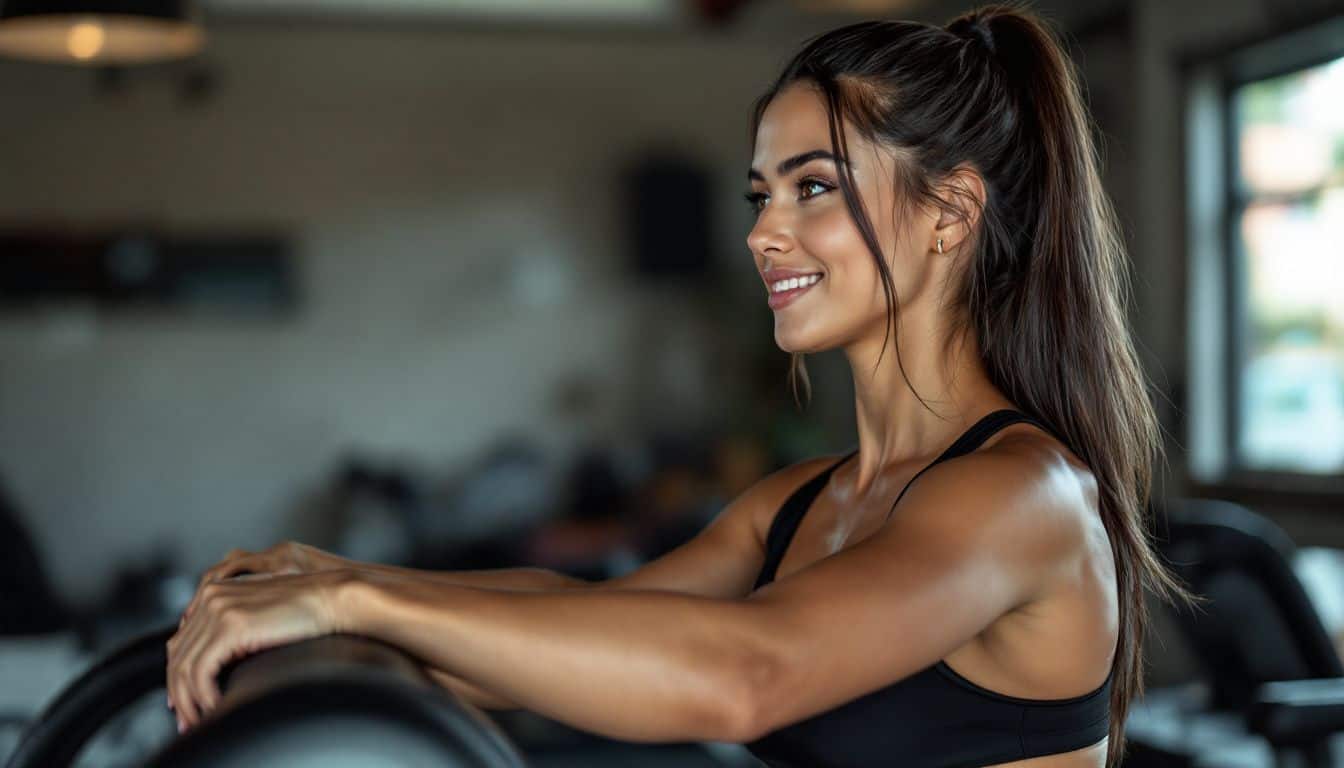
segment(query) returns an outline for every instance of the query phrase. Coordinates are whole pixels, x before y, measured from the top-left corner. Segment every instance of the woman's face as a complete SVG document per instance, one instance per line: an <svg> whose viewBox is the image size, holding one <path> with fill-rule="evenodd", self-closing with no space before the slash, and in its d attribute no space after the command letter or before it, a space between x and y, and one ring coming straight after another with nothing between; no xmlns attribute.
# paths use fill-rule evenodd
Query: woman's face
<svg viewBox="0 0 1344 768"><path fill-rule="evenodd" d="M886 305L877 266L848 210L838 185L838 169L831 157L831 143L823 96L812 84L803 82L787 86L770 102L759 125L749 178L758 219L746 239L769 294L768 301L774 314L776 343L786 352L813 352L844 346L874 333L880 341L885 329ZM849 161L859 200L874 228L903 310L928 280L927 240L935 219L906 222L899 232L895 219L893 156L859 137L845 125ZM780 291L780 280L796 279L797 287ZM913 224L928 225L919 235Z"/></svg>

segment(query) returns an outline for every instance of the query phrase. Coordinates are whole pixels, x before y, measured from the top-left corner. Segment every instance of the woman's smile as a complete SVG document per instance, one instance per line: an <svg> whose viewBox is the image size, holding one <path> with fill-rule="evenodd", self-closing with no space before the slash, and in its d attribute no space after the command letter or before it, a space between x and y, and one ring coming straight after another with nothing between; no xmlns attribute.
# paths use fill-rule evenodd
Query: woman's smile
<svg viewBox="0 0 1344 768"><path fill-rule="evenodd" d="M767 285L769 291L768 304L772 310L777 310L790 304L821 281L824 276L820 273L813 273L786 277L769 281Z"/></svg>

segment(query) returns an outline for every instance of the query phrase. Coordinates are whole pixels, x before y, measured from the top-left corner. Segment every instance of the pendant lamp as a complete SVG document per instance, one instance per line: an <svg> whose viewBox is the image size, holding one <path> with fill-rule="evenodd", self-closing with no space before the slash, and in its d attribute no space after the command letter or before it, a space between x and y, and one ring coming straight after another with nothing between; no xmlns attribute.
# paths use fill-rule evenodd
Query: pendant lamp
<svg viewBox="0 0 1344 768"><path fill-rule="evenodd" d="M146 63L191 56L204 46L204 32L193 16L189 0L0 0L0 56L68 63L97 65Z"/></svg>

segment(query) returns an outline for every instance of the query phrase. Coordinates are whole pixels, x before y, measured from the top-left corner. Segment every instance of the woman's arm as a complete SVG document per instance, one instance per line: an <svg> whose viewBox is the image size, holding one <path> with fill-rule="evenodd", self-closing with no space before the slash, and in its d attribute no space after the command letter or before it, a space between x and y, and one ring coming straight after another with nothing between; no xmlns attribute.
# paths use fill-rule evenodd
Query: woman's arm
<svg viewBox="0 0 1344 768"><path fill-rule="evenodd" d="M259 553L234 549L201 577L201 587L215 580L235 578L242 574L269 575L334 570L417 579L444 584L503 590L552 591L591 588L601 584L576 578L544 568L528 567L459 571L430 571L352 560L298 542L285 541ZM423 669L434 682L476 706L487 709L518 709L517 705L503 697L490 693L466 680L426 663ZM199 601L200 588L185 613L190 614Z"/></svg>
<svg viewBox="0 0 1344 768"><path fill-rule="evenodd" d="M395 576L416 576L444 584L506 590L537 591L550 591L591 588L602 584L572 577L549 569L533 567L456 571L427 571L370 563L356 563L356 569ZM517 704L504 697L486 690L460 677L427 664L424 669L436 683L477 707L494 710L514 710L520 708Z"/></svg>
<svg viewBox="0 0 1344 768"><path fill-rule="evenodd" d="M1033 602L1060 573L1071 573L1084 553L1083 523L1093 514L1081 492L1044 467L1005 452L984 452L936 467L910 495L903 512L870 537L738 600L649 590L497 591L383 575L353 574L334 588L330 612L339 631L367 634L404 649L535 712L580 729L627 741L747 741L922 670L971 640L1006 612Z"/></svg>
<svg viewBox="0 0 1344 768"><path fill-rule="evenodd" d="M485 690L464 679L438 669L425 665L424 670L439 686L448 690L462 699L482 709L499 710L512 710L519 709L518 705L502 697Z"/></svg>
<svg viewBox="0 0 1344 768"><path fill-rule="evenodd" d="M443 584L501 590L532 591L554 591L591 588L600 586L603 582L592 582L548 569L537 567L523 567L492 569L452 571L434 571L413 569L387 565L359 562L352 562L350 567L356 570L385 575L412 577Z"/></svg>
<svg viewBox="0 0 1344 768"><path fill-rule="evenodd" d="M304 572L332 569L453 586L495 590L547 592L631 590L665 591L730 600L745 597L751 591L764 557L763 529L786 496L835 458L822 457L783 468L761 479L726 506L707 527L689 541L628 574L603 581L587 581L542 568L530 567L471 571L428 571L350 560L295 542L284 542L260 553L233 550L201 579L201 586L240 571L267 572ZM432 659L422 658L427 672L437 683L478 706L489 709L517 709L520 705L495 690L486 690L480 681L466 679L461 669L449 670L435 668Z"/></svg>
<svg viewBox="0 0 1344 768"><path fill-rule="evenodd" d="M646 589L524 591L469 587L389 573L341 570L208 584L199 610L168 643L170 696L188 727L219 703L215 676L226 661L258 649L331 633L361 634L387 642L518 705L577 728L628 741L748 741L913 674L966 644L1006 612L1031 605L1062 579L1070 579L1094 558L1108 564L1110 552L1089 546L1099 536L1094 501L1071 472L1013 451L988 449L935 466L910 492L901 511L871 536L739 599Z"/></svg>
<svg viewBox="0 0 1344 768"><path fill-rule="evenodd" d="M584 590L588 591L639 590L665 591L730 600L746 597L752 589L764 557L762 531L772 513L795 488L835 460L828 456L792 465L764 477L725 507L707 527L687 542L630 573L603 581L591 582L538 568L519 568L481 571L439 572L416 571L387 566L371 566L368 571L391 576L418 577L441 584L491 589L534 591ZM493 689L487 691L479 682L465 679L460 668L452 672L434 667L428 659L426 668L437 683L485 709L517 709L520 705Z"/></svg>
<svg viewBox="0 0 1344 768"><path fill-rule="evenodd" d="M284 541L262 551L254 552L238 549L231 550L217 563L201 574L197 590L197 599L201 588L209 583L245 574L270 575L308 573L325 570L356 570L408 576L467 586L503 589L548 590L588 587L592 583L543 568L529 567L465 571L427 571L353 560L295 541ZM195 598L186 610L188 614L196 602Z"/></svg>
<svg viewBox="0 0 1344 768"><path fill-rule="evenodd" d="M571 726L621 740L659 742L736 740L744 722L742 705L765 672L755 662L775 655L763 649L778 633L766 627L769 617L746 601L718 599L664 591L600 590L529 592L480 589L366 572L352 574L339 592L340 631L373 637L404 649L438 669L446 670L506 701Z"/></svg>

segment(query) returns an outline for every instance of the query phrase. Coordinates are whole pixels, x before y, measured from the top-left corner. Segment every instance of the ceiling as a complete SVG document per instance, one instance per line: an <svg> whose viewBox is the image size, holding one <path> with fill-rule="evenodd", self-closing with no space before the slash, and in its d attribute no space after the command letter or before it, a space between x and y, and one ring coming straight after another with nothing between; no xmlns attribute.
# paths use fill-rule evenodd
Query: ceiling
<svg viewBox="0 0 1344 768"><path fill-rule="evenodd" d="M924 7L936 4L936 0L198 0L209 12L222 15L243 14L273 14L330 17L432 17L450 20L491 20L527 22L629 22L659 24L701 20L722 20L736 16L750 5L751 16L810 15L839 15L890 16L913 15Z"/></svg>
<svg viewBox="0 0 1344 768"><path fill-rule="evenodd" d="M448 22L517 24L525 26L645 26L658 28L743 23L735 25L742 31L765 33L797 23L813 25L833 19L840 23L860 17L906 18L941 23L978 4L977 0L197 0L211 17L298 17L317 20L372 19L387 20L410 19ZM1131 0L1034 0L1030 4L1066 28L1075 28L1116 16Z"/></svg>
<svg viewBox="0 0 1344 768"><path fill-rule="evenodd" d="M681 14L682 0L201 0L201 4L211 12L278 13L289 14L298 13L335 16L358 15L362 16L431 15L453 18L488 18L538 20L656 20L673 18Z"/></svg>

